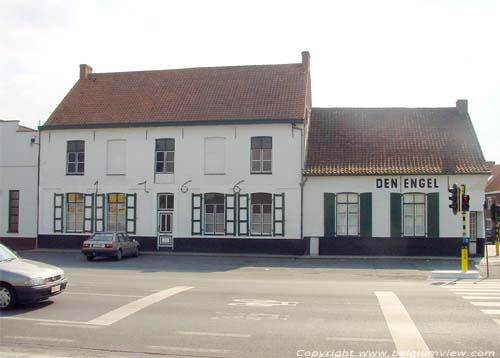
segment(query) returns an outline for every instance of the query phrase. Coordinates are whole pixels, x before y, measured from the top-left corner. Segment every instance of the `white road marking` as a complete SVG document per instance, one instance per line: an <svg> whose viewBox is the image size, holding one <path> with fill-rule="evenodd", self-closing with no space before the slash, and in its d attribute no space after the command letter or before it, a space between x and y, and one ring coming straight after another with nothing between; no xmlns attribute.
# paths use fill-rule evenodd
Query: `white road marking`
<svg viewBox="0 0 500 358"><path fill-rule="evenodd" d="M463 296L464 299L470 300L474 300L478 299L480 300L482 299L487 300L496 299L500 299L500 296Z"/></svg>
<svg viewBox="0 0 500 358"><path fill-rule="evenodd" d="M15 320L26 321L45 322L53 323L70 324L80 324L84 325L88 323L84 322L74 321L61 320L43 319L34 318L16 317L15 317L0 317L0 319L7 320Z"/></svg>
<svg viewBox="0 0 500 358"><path fill-rule="evenodd" d="M41 341L56 342L60 342L69 343L74 341L75 340L58 338L43 337L39 337L21 336L5 336L3 337L7 339L20 340L24 340Z"/></svg>
<svg viewBox="0 0 500 358"><path fill-rule="evenodd" d="M218 349L196 348L183 347L167 346L146 346L146 348L147 348L155 350L162 350L175 351L186 352L207 353L226 353L230 352L230 350L222 349Z"/></svg>
<svg viewBox="0 0 500 358"><path fill-rule="evenodd" d="M100 316L86 323L95 325L108 326L113 324L143 309L164 299L193 288L193 287L179 286L167 289L136 300L110 312Z"/></svg>
<svg viewBox="0 0 500 358"><path fill-rule="evenodd" d="M82 295L101 296L117 297L136 298L140 298L145 296L136 295L132 295L112 294L96 293L76 292L71 292L66 291L65 294L66 295Z"/></svg>
<svg viewBox="0 0 500 358"><path fill-rule="evenodd" d="M477 306L494 307L500 307L500 301L498 302L469 302L473 305Z"/></svg>
<svg viewBox="0 0 500 358"><path fill-rule="evenodd" d="M252 337L248 334L245 334L227 333L204 332L186 331L178 331L175 333L183 335L208 336L224 337L241 338L247 338Z"/></svg>
<svg viewBox="0 0 500 358"><path fill-rule="evenodd" d="M481 309L482 312L486 314L496 315L500 315L500 309Z"/></svg>
<svg viewBox="0 0 500 358"><path fill-rule="evenodd" d="M235 306L244 306L261 307L284 306L295 306L299 303L297 302L293 302L281 301L261 299L235 299L230 303L228 303L228 305Z"/></svg>
<svg viewBox="0 0 500 358"><path fill-rule="evenodd" d="M452 292L458 292L456 291L463 292L500 292L500 288L492 288L482 287L480 286L476 288L467 288L469 287L462 288L458 287L454 288L447 288Z"/></svg>
<svg viewBox="0 0 500 358"><path fill-rule="evenodd" d="M388 342L392 343L393 341L392 339L388 338L373 338L353 337L327 337L327 340L331 341L356 342Z"/></svg>
<svg viewBox="0 0 500 358"><path fill-rule="evenodd" d="M80 324L60 323L40 322L38 323L34 323L34 325L46 326L59 327L66 327L77 328L96 329L101 329L104 327L99 326L95 326L89 325L85 323Z"/></svg>
<svg viewBox="0 0 500 358"><path fill-rule="evenodd" d="M473 291L475 292L452 292L458 295L463 295L465 296L470 295L474 295L478 294L483 296L499 296L500 294L498 293L487 292L483 292L479 291L480 292ZM495 297L491 297L493 298Z"/></svg>
<svg viewBox="0 0 500 358"><path fill-rule="evenodd" d="M409 352L418 352L418 356L423 357L432 357L432 354L410 316L404 306L396 295L390 291L379 291L375 292L388 327L397 350L400 356Z"/></svg>

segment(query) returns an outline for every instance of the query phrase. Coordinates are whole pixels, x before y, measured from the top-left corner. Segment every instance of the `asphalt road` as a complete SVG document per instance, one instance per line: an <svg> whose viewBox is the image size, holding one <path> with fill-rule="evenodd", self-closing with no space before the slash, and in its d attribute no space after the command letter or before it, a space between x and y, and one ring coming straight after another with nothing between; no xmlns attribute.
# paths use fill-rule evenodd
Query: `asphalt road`
<svg viewBox="0 0 500 358"><path fill-rule="evenodd" d="M117 262L110 260L85 261L83 256L73 253L24 252L24 257L54 264L64 268L70 283L65 292L47 302L26 306L0 313L0 356L13 357L39 356L132 357L153 356L202 357L319 357L321 352L326 357L388 356L426 354L445 357L466 356L492 357L500 355L500 281L496 279L477 281L430 280L430 271L434 269L458 269L459 261L393 260L328 260L145 255Z"/></svg>

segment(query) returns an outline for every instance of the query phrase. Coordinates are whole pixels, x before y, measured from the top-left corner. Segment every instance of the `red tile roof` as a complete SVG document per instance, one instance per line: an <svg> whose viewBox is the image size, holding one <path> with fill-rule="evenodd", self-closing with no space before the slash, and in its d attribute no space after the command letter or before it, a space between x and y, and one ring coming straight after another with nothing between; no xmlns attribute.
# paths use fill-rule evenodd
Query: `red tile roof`
<svg viewBox="0 0 500 358"><path fill-rule="evenodd" d="M142 123L205 121L210 120L220 121L257 120L271 119L276 120L303 119L305 111L309 70L308 64L294 64L201 68L134 72L100 73L90 73L87 78L79 79L74 86L47 120L44 126L63 126L131 124L138 125Z"/></svg>
<svg viewBox="0 0 500 358"><path fill-rule="evenodd" d="M491 176L486 184L485 193L500 192L500 164L497 164L491 168Z"/></svg>
<svg viewBox="0 0 500 358"><path fill-rule="evenodd" d="M490 173L486 164L468 114L462 114L455 108L312 108L307 149L306 175L358 175L425 174L459 174Z"/></svg>

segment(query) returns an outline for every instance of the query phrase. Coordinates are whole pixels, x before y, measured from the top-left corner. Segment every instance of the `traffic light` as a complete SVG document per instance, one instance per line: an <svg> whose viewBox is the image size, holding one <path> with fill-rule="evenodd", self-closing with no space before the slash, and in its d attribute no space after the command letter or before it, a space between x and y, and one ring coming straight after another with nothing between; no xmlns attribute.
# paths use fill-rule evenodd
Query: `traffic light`
<svg viewBox="0 0 500 358"><path fill-rule="evenodd" d="M450 201L449 208L451 208L454 215L456 215L460 209L459 196L460 198L460 190L457 184L453 184L452 188L447 189L451 195L449 198Z"/></svg>
<svg viewBox="0 0 500 358"><path fill-rule="evenodd" d="M469 211L470 203L470 196L468 195L463 194L462 196L462 200L461 207L462 211Z"/></svg>
<svg viewBox="0 0 500 358"><path fill-rule="evenodd" d="M498 219L498 206L494 203L492 203L490 207L490 217L494 223L496 223Z"/></svg>

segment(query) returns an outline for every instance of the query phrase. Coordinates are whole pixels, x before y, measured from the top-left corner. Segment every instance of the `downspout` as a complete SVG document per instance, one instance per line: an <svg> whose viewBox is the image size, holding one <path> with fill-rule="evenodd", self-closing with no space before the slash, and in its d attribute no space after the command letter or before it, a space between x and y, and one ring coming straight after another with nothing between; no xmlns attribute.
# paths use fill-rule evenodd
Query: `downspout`
<svg viewBox="0 0 500 358"><path fill-rule="evenodd" d="M298 128L295 123L293 124L292 125L292 130L297 130L301 132L301 151L300 155L301 161L301 176L299 186L300 184L300 238L303 239L303 207L304 189L304 185L307 180L307 177L304 181L304 129L302 128Z"/></svg>
<svg viewBox="0 0 500 358"><path fill-rule="evenodd" d="M38 249L39 226L40 214L39 201L40 203L40 172L41 150L41 133L42 133L39 129L38 134L38 148L37 169L37 189L36 210L36 221L37 219L36 226L35 248Z"/></svg>

